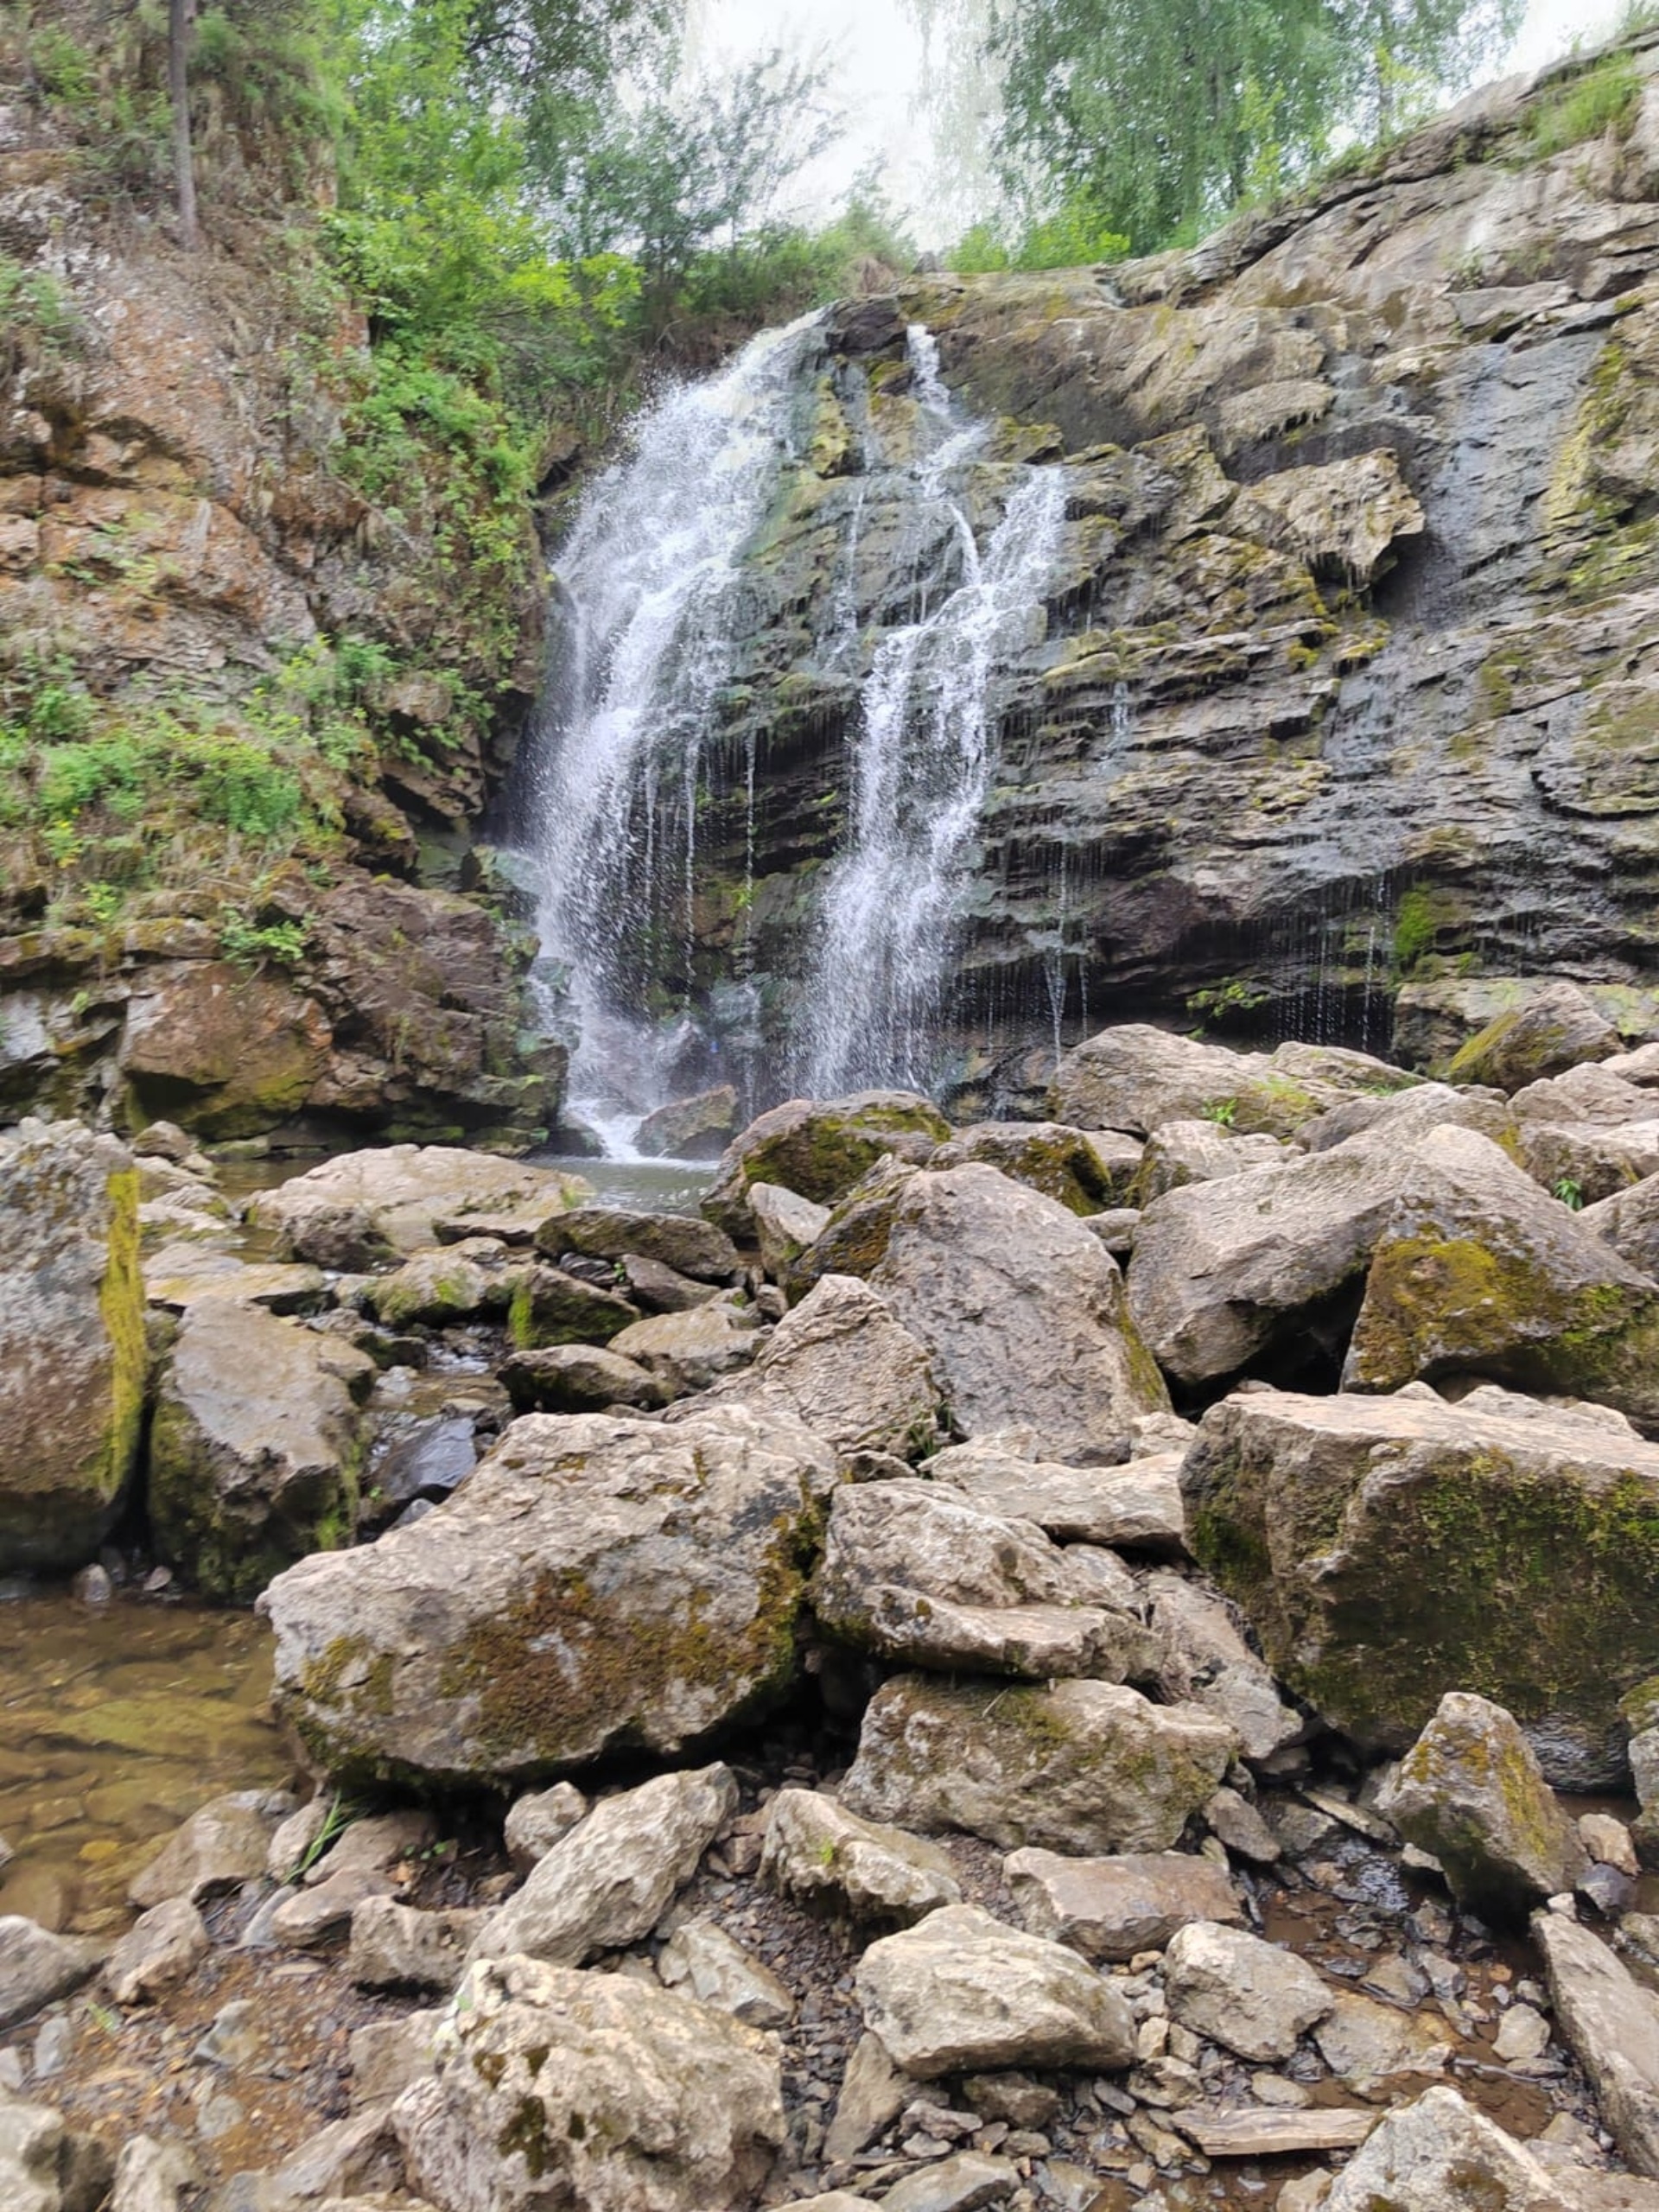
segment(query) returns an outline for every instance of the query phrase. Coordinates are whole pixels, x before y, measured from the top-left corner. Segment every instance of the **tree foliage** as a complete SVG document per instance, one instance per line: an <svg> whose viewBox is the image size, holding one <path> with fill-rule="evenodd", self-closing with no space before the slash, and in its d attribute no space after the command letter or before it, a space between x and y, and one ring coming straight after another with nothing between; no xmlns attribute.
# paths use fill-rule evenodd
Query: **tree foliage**
<svg viewBox="0 0 1659 2212"><path fill-rule="evenodd" d="M995 0L988 48L1003 77L1005 105L1001 141L1005 181L1016 200L1040 207L1081 198L1104 213L1139 252L1194 238L1233 207L1297 182L1327 156L1337 128L1368 137L1398 126L1415 96L1465 86L1515 31L1523 0Z"/></svg>

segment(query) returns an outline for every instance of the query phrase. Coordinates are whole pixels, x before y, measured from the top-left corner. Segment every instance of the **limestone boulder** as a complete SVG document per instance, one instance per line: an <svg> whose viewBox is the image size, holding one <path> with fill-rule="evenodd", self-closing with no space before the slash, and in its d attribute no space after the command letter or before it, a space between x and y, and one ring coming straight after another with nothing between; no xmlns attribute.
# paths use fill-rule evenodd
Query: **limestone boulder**
<svg viewBox="0 0 1659 2212"><path fill-rule="evenodd" d="M1249 1643L1231 1608L1200 1581L1163 1569L1147 1576L1142 1587L1159 1656L1159 1681L1168 1697L1192 1701L1216 1713L1236 1731L1245 1758L1263 1762L1306 1732L1303 1717L1282 1699L1271 1672Z"/></svg>
<svg viewBox="0 0 1659 2212"><path fill-rule="evenodd" d="M476 1237L412 1255L399 1268L371 1282L364 1294L369 1308L385 1326L397 1331L416 1324L442 1328L506 1312L517 1281L505 1247L486 1237Z"/></svg>
<svg viewBox="0 0 1659 2212"><path fill-rule="evenodd" d="M621 1263L629 1257L644 1258L671 1268L687 1279L718 1284L728 1284L741 1274L740 1257L730 1239L712 1224L692 1215L651 1212L622 1207L581 1205L547 1218L536 1240L541 1250L556 1261L569 1254Z"/></svg>
<svg viewBox="0 0 1659 2212"><path fill-rule="evenodd" d="M1229 515L1230 525L1306 563L1311 572L1351 585L1369 583L1379 570L1393 565L1393 550L1402 537L1419 537L1427 526L1424 512L1402 475L1396 454L1388 448L1319 465L1299 466L1253 481L1240 492Z"/></svg>
<svg viewBox="0 0 1659 2212"><path fill-rule="evenodd" d="M508 1316L508 1336L518 1349L530 1351L569 1344L607 1345L640 1318L638 1308L616 1293L555 1267L537 1263L517 1271Z"/></svg>
<svg viewBox="0 0 1659 2212"><path fill-rule="evenodd" d="M1187 1923L1171 1937L1165 1956L1165 1993L1171 2018L1255 2063L1270 2063L1290 2056L1302 2035L1331 2011L1338 1994L1307 1961L1239 1928L1202 1921Z"/></svg>
<svg viewBox="0 0 1659 2212"><path fill-rule="evenodd" d="M1117 1680L1146 1669L1147 1640L1141 1624L1128 1609L1105 1605L1084 1558L1074 1558L1030 1522L996 1516L940 1485L911 1478L842 1487L833 1498L822 1561L812 1586L817 1620L845 1641L884 1658L944 1671L1016 1675L1040 1680L1084 1674Z"/></svg>
<svg viewBox="0 0 1659 2212"><path fill-rule="evenodd" d="M857 1920L909 1923L943 1906L961 1901L956 1865L944 1848L899 1828L862 1819L836 1800L819 1792L787 1787L779 1791L769 1809L760 1866L761 1879L783 1894L807 1903L824 1903Z"/></svg>
<svg viewBox="0 0 1659 2212"><path fill-rule="evenodd" d="M1138 1225L1128 1275L1128 1307L1141 1335L1165 1370L1188 1388L1201 1388L1238 1372L1267 1353L1294 1360L1337 1355L1346 1339L1375 1244L1389 1216L1410 1158L1382 1139L1363 1135L1320 1154L1170 1192L1146 1209Z"/></svg>
<svg viewBox="0 0 1659 2212"><path fill-rule="evenodd" d="M1147 1136L1167 1122L1224 1118L1226 1125L1243 1133L1291 1137L1306 1122L1354 1093L1405 1089L1416 1078L1361 1053L1285 1046L1272 1056L1247 1054L1150 1027L1133 1024L1110 1027L1072 1049L1058 1063L1048 1097L1055 1120L1085 1128L1112 1129Z"/></svg>
<svg viewBox="0 0 1659 2212"><path fill-rule="evenodd" d="M1517 1125L1510 1101L1501 1090L1424 1082L1409 1090L1384 1094L1370 1092L1348 1099L1301 1129L1298 1141L1310 1154L1326 1151L1354 1136L1368 1133L1385 1137L1396 1148L1408 1147L1433 1129L1447 1126L1473 1128L1513 1154L1518 1146Z"/></svg>
<svg viewBox="0 0 1659 2212"><path fill-rule="evenodd" d="M95 1942L53 1932L19 1915L0 1916L0 2030L6 2029L90 1980L103 1960L104 1947Z"/></svg>
<svg viewBox="0 0 1659 2212"><path fill-rule="evenodd" d="M761 1707L795 1679L797 1616L804 1599L819 1493L834 1479L829 1449L799 1427L724 1406L673 1427L633 1417L531 1415L518 1420L452 1499L421 1520L353 1552L308 1559L277 1579L262 1601L275 1630L276 1698L315 1761L335 1774L487 1784L550 1779L613 1746L671 1755L730 1719Z"/></svg>
<svg viewBox="0 0 1659 2212"><path fill-rule="evenodd" d="M796 2007L786 1985L715 1921L699 1918L681 1924L664 1947L657 1961L658 1974L663 1984L757 2029L785 2027L794 2017Z"/></svg>
<svg viewBox="0 0 1659 2212"><path fill-rule="evenodd" d="M1049 1688L1009 1682L954 1682L910 1674L884 1683L864 1715L856 1760L842 1784L842 1801L861 1815L929 1834L958 1829L984 1837L1007 1851L1031 1846L1077 1856L1168 1850L1219 1783L1237 1750L1237 1738L1228 1725L1192 1705L1154 1706L1132 1688L1096 1681L1062 1681Z"/></svg>
<svg viewBox="0 0 1659 2212"><path fill-rule="evenodd" d="M1040 1849L1021 1849L1004 1859L1004 1873L1023 1923L1031 1932L1061 1942L1096 1961L1128 1961L1141 1952L1163 1949L1179 1929L1193 1922L1230 1926L1243 1922L1244 1912L1225 1868L1206 1856L1177 1853L1128 1853L1103 1858L1067 1857Z"/></svg>
<svg viewBox="0 0 1659 2212"><path fill-rule="evenodd" d="M751 2202L785 2134L776 2042L723 2012L628 1976L584 1974L520 1956L475 1965L436 2035L435 2075L403 2092L392 2111L410 2186L447 2212L538 2212L560 2201L585 2212L697 2212Z"/></svg>
<svg viewBox="0 0 1659 2212"><path fill-rule="evenodd" d="M747 1367L760 1351L760 1313L736 1294L721 1294L711 1301L675 1313L659 1313L631 1323L610 1340L611 1351L644 1368L658 1382L665 1398L709 1389L721 1377Z"/></svg>
<svg viewBox="0 0 1659 2212"><path fill-rule="evenodd" d="M636 1150L647 1158L703 1160L718 1159L735 1132L739 1106L737 1093L732 1085L721 1085L687 1098L673 1101L646 1116L635 1132L633 1141Z"/></svg>
<svg viewBox="0 0 1659 2212"><path fill-rule="evenodd" d="M173 1897L145 1912L114 1948L104 1965L104 1978L113 2000L123 2006L155 2001L186 1979L209 1950L209 1937L200 1910L186 1897Z"/></svg>
<svg viewBox="0 0 1659 2212"><path fill-rule="evenodd" d="M936 1172L973 1163L984 1164L1055 1200L1081 1217L1126 1203L1141 1158L1141 1147L1109 1132L1068 1128L1055 1123L981 1122L962 1129L933 1154L927 1165Z"/></svg>
<svg viewBox="0 0 1659 2212"><path fill-rule="evenodd" d="M941 1387L935 1362L918 1337L896 1316L891 1301L870 1286L851 1277L827 1276L778 1325L749 1370L716 1385L700 1403L740 1403L801 1423L844 1455L873 1451L908 1458L931 1449L938 1440Z"/></svg>
<svg viewBox="0 0 1659 2212"><path fill-rule="evenodd" d="M921 1171L915 1163L889 1154L882 1156L830 1211L829 1221L820 1236L795 1262L785 1287L791 1299L802 1298L813 1284L830 1274L868 1279L885 1256L900 1192Z"/></svg>
<svg viewBox="0 0 1659 2212"><path fill-rule="evenodd" d="M615 1408L645 1409L661 1407L670 1399L671 1389L646 1367L604 1346L567 1344L513 1353L498 1372L516 1410L556 1413L597 1412Z"/></svg>
<svg viewBox="0 0 1659 2212"><path fill-rule="evenodd" d="M1573 1824L1555 1800L1527 1742L1510 1714L1484 1697L1450 1692L1398 1769L1379 1808L1403 1836L1437 1859L1459 1901L1490 1922L1518 1923L1536 1904L1573 1888L1588 1865Z"/></svg>
<svg viewBox="0 0 1659 2212"><path fill-rule="evenodd" d="M373 1379L372 1362L346 1343L250 1306L215 1300L187 1311L158 1388L149 1445L149 1509L157 1554L210 1597L246 1602L292 1561L350 1541L369 1434L367 1417L358 1402Z"/></svg>
<svg viewBox="0 0 1659 2212"><path fill-rule="evenodd" d="M775 1185L761 1182L749 1185L748 1198L764 1272L775 1282L784 1283L803 1253L817 1240L830 1223L830 1210Z"/></svg>
<svg viewBox="0 0 1659 2212"><path fill-rule="evenodd" d="M1531 1932L1542 1955L1558 2027L1595 2089L1602 2116L1624 2159L1638 2173L1659 2178L1659 1998L1635 1979L1602 1939L1569 1916L1544 1910L1533 1915Z"/></svg>
<svg viewBox="0 0 1659 2212"><path fill-rule="evenodd" d="M1389 1392L1414 1379L1473 1373L1525 1390L1597 1400L1649 1425L1659 1419L1659 1285L1625 1262L1561 1203L1541 1189L1491 1141L1473 1130L1441 1127L1421 1138L1373 1249L1364 1294L1343 1370L1344 1389Z"/></svg>
<svg viewBox="0 0 1659 2212"><path fill-rule="evenodd" d="M73 1570L91 1560L120 1511L138 1448L148 1365L139 1249L137 1176L130 1156L118 1143L74 1123L26 1122L0 1135L0 1207L8 1231L0 1263L0 1572Z"/></svg>
<svg viewBox="0 0 1659 2212"><path fill-rule="evenodd" d="M1619 1697L1659 1668L1659 1634L1649 1598L1659 1567L1659 1452L1612 1410L1581 1405L1547 1405L1484 1385L1454 1406L1415 1383L1389 1397L1308 1397L1263 1389L1235 1395L1207 1413L1182 1473L1193 1551L1250 1620L1273 1671L1335 1726L1376 1751L1405 1751L1448 1690L1472 1688L1514 1714L1554 1785L1597 1789L1618 1781L1624 1769Z"/></svg>
<svg viewBox="0 0 1659 2212"><path fill-rule="evenodd" d="M196 1904L265 1873L277 1833L293 1810L293 1802L253 1790L223 1794L197 1808L133 1878L127 1891L132 1903L145 1910L179 1897Z"/></svg>
<svg viewBox="0 0 1659 2212"><path fill-rule="evenodd" d="M404 1144L341 1155L257 1196L250 1211L254 1224L273 1233L286 1255L334 1268L359 1270L411 1255L440 1241L435 1230L438 1220L464 1225L496 1217L529 1215L539 1222L567 1210L588 1190L579 1179L565 1173L457 1147Z"/></svg>
<svg viewBox="0 0 1659 2212"><path fill-rule="evenodd" d="M1402 2212L1467 2212L1473 2202L1495 2212L1565 2212L1576 2200L1529 2151L1449 2087L1436 2087L1414 2101L1390 2110L1338 2176L1325 2200L1325 2212L1374 2212L1378 2205L1401 2206Z"/></svg>
<svg viewBox="0 0 1659 2212"><path fill-rule="evenodd" d="M842 1197L883 1154L923 1161L952 1135L948 1123L932 1103L913 1093L871 1091L827 1101L791 1100L764 1114L731 1142L722 1155L715 1184L702 1203L706 1217L740 1242L753 1241L754 1225L747 1192L755 1181L780 1185L810 1201L826 1205Z"/></svg>
<svg viewBox="0 0 1659 2212"><path fill-rule="evenodd" d="M111 2156L96 2137L73 2131L59 2111L48 2106L0 2097L0 2201L10 2212L97 2212L107 2202L112 2177Z"/></svg>
<svg viewBox="0 0 1659 2212"><path fill-rule="evenodd" d="M1446 1068L1447 1081L1454 1084L1487 1085L1511 1093L1540 1080L1552 1078L1580 1064L1604 1062L1622 1052L1619 1032L1581 989L1565 980L1552 982L1516 1008L1500 1014L1459 1049Z"/></svg>
<svg viewBox="0 0 1659 2212"><path fill-rule="evenodd" d="M928 1459L923 1471L931 1481L956 1490L985 1512L1032 1522L1057 1541L1122 1548L1160 1556L1179 1555L1185 1547L1185 1514L1179 1480L1179 1452L1144 1456L1116 1467L1079 1467L1022 1457L995 1439L950 1448Z"/></svg>
<svg viewBox="0 0 1659 2212"><path fill-rule="evenodd" d="M423 1910L400 1903L390 1894L366 1896L352 1909L346 1971L352 1982L364 1988L448 1992L454 1990L465 1969L467 1952L486 1916L480 1910L464 1909Z"/></svg>
<svg viewBox="0 0 1659 2212"><path fill-rule="evenodd" d="M1580 1227L1597 1235L1640 1274L1649 1278L1659 1277L1659 1176L1656 1173L1583 1208L1577 1217Z"/></svg>
<svg viewBox="0 0 1659 2212"><path fill-rule="evenodd" d="M1111 1462L1125 1456L1129 1424L1138 1416L1168 1410L1167 1389L1128 1310L1120 1270L1097 1239L1064 1206L981 1165L911 1179L899 1193L887 1251L872 1280L905 1326L929 1349L958 1433L969 1439L1023 1426L1033 1430L1042 1457Z"/></svg>
<svg viewBox="0 0 1659 2212"><path fill-rule="evenodd" d="M522 1888L487 1917L473 1939L472 1957L497 1960L518 1953L561 1966L579 1967L600 1953L627 1948L647 1935L693 1873L713 1838L736 1809L738 1790L729 1770L718 1763L704 1769L667 1774L598 1802L589 1815L538 1859Z"/></svg>
<svg viewBox="0 0 1659 2212"><path fill-rule="evenodd" d="M1065 1947L1007 1925L977 1907L960 1904L943 1908L908 1929L880 1940L867 1949L855 1969L855 1985L867 2029L878 2037L900 2069L923 2080L963 2070L1077 2066L1110 2071L1128 2067L1135 2057L1135 2026L1127 2003L1110 1984Z"/></svg>
<svg viewBox="0 0 1659 2212"><path fill-rule="evenodd" d="M270 1130L300 1112L323 1072L333 1040L329 1020L316 1001L270 968L252 976L226 961L190 962L163 964L145 976L130 1001L117 1064L138 1118L169 1116L207 1139L236 1139Z"/></svg>
<svg viewBox="0 0 1659 2212"><path fill-rule="evenodd" d="M1147 1142L1141 1165L1128 1195L1127 1203L1142 1210L1171 1190L1245 1173L1251 1168L1278 1164L1296 1155L1291 1145L1265 1134L1240 1135L1212 1121L1178 1121L1160 1125Z"/></svg>
<svg viewBox="0 0 1659 2212"><path fill-rule="evenodd" d="M587 1798L570 1783L557 1783L546 1790L527 1792L517 1798L508 1810L504 1824L504 1842L510 1859L519 1872L526 1874L548 1851L585 1817L589 1808Z"/></svg>

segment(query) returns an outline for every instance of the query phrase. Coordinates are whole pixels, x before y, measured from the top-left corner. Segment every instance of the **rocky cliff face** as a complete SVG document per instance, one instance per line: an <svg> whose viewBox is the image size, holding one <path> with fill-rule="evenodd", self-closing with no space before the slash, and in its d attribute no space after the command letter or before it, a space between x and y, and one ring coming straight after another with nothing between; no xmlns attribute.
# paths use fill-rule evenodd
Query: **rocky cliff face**
<svg viewBox="0 0 1659 2212"><path fill-rule="evenodd" d="M378 431L364 412L377 390L365 323L315 260L305 220L330 194L329 175L218 113L201 145L211 238L187 256L124 191L97 128L97 88L56 99L16 28L0 30L0 1119L36 1108L134 1127L161 1113L223 1138L291 1125L524 1142L557 1116L560 1058L550 1047L520 1052L528 945L479 892L486 872L469 849L540 675L541 565L527 505L489 507L470 462L448 457L380 391ZM113 51L92 23L86 52Z"/></svg>
<svg viewBox="0 0 1659 2212"><path fill-rule="evenodd" d="M728 701L734 768L698 831L705 885L697 946L705 981L740 950L781 1002L804 963L814 880L842 832L855 683L826 648L825 609L850 594L866 644L891 621L913 556L880 473L917 416L906 327L933 332L947 384L1003 430L976 479L990 510L1021 467L1065 471L1068 524L1046 621L1007 684L996 783L982 817L957 998L964 1029L1011 1049L1103 1012L1381 1046L1401 999L1406 1048L1432 1056L1503 1001L1502 979L1549 969L1597 985L1630 1030L1649 1024L1659 792L1659 42L1649 36L1594 67L1612 127L1576 143L1586 63L1499 86L1300 205L1247 220L1196 251L1102 270L968 279L933 276L831 317L803 459L751 563L741 682ZM760 798L750 831L743 759L754 747Z"/></svg>

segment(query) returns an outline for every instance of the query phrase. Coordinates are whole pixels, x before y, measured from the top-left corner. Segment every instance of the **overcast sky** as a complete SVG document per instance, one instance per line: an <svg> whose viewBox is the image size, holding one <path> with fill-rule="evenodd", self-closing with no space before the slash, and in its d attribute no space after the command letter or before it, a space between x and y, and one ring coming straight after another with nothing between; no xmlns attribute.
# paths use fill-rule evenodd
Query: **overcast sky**
<svg viewBox="0 0 1659 2212"><path fill-rule="evenodd" d="M924 244L939 244L957 226L930 221L925 140L912 108L922 57L921 39L896 0L693 0L694 22L709 60L735 58L779 45L826 52L835 63L836 95L849 118L849 135L834 154L804 181L802 213L820 213L842 196L852 177L874 160L880 162L893 202L907 211ZM1611 33L1620 0L1530 0L1527 19L1507 67L1532 68L1567 50L1576 35L1590 44Z"/></svg>

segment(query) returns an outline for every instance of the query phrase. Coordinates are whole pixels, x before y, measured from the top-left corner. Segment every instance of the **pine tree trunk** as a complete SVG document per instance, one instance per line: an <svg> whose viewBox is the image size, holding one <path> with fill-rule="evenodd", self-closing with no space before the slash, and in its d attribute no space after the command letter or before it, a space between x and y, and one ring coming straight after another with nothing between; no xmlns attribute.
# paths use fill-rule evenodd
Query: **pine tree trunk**
<svg viewBox="0 0 1659 2212"><path fill-rule="evenodd" d="M168 88L172 115L173 152L180 240L188 250L195 249L199 236L188 99L188 48L194 12L194 0L168 0Z"/></svg>

